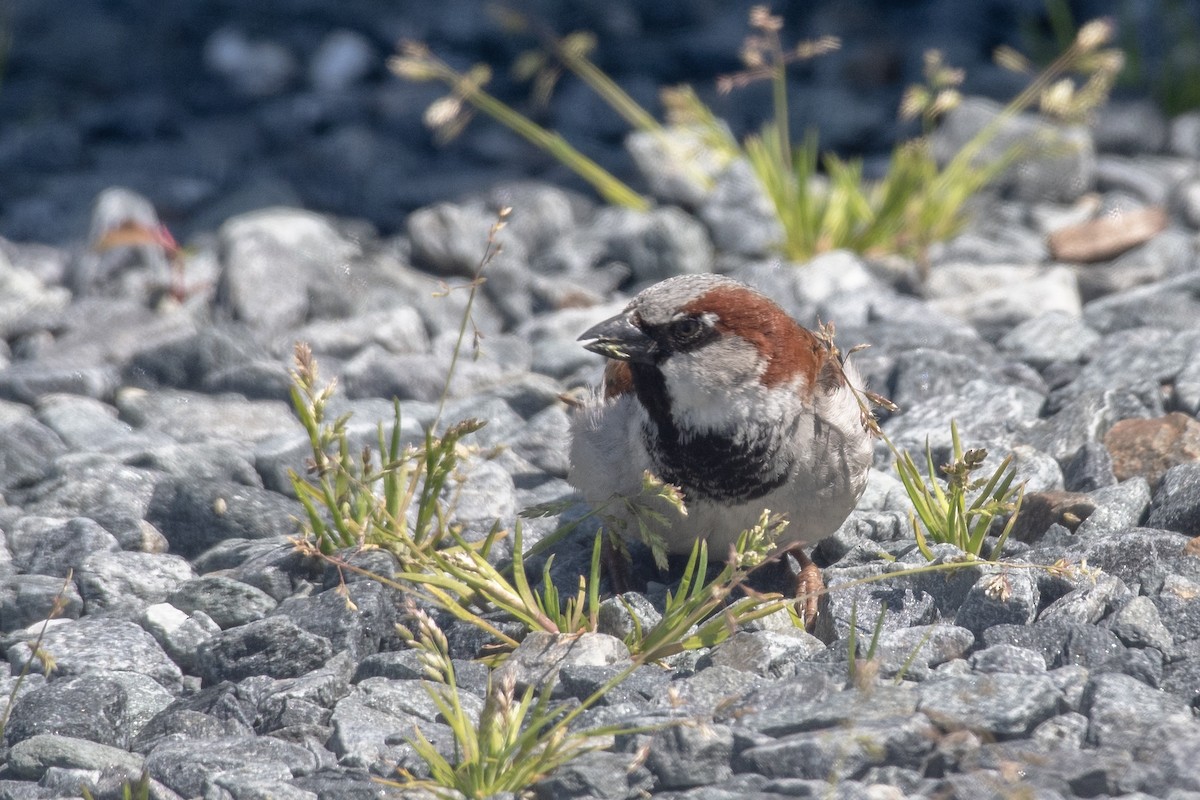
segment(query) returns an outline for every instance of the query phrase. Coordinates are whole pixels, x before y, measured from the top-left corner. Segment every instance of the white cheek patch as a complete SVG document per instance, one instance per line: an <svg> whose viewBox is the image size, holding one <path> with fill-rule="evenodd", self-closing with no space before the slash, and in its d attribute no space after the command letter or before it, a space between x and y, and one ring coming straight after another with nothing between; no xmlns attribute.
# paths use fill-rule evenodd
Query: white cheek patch
<svg viewBox="0 0 1200 800"><path fill-rule="evenodd" d="M746 429L745 422L759 422L788 416L791 410L785 407L789 398L795 398L791 391L778 391L785 386L778 386L768 392L759 379L766 367L756 348L744 341L735 342L722 340L690 352L675 354L660 365L671 401L671 412L677 425L699 431L719 431L731 428ZM793 391L800 390L799 381Z"/></svg>

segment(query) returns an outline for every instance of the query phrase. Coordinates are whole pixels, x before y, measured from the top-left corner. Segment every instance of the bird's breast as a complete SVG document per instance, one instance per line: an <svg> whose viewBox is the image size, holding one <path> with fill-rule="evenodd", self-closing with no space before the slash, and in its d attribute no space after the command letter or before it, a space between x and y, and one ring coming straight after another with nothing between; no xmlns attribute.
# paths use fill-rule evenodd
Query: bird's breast
<svg viewBox="0 0 1200 800"><path fill-rule="evenodd" d="M757 430L748 435L721 431L686 431L673 426L661 426L648 421L642 430L648 450L662 479L679 487L687 498L732 503L745 503L763 497L786 482L794 464L783 446L784 438L779 431Z"/></svg>

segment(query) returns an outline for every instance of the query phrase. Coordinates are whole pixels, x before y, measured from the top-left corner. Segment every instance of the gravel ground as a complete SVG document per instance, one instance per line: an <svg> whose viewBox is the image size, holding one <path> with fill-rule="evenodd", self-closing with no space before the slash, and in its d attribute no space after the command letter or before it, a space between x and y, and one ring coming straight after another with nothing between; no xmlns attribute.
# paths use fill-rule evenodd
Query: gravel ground
<svg viewBox="0 0 1200 800"><path fill-rule="evenodd" d="M13 673L0 679L2 710L57 595L63 602L41 645L55 660L48 678L35 670L16 691L0 751L0 798L78 797L81 785L115 798L122 780L148 770L156 798L332 798L383 796L373 777L424 769L405 740L416 725L442 749L449 735L422 687L419 665L395 632L401 598L370 579L349 582L350 611L336 571L301 556L291 544L300 514L286 471L302 468L308 441L287 402L292 344L309 342L357 436L369 440L400 398L407 438L433 420L467 295L439 289L464 283L477 265L498 207L515 209L471 318L482 336L478 358L460 364L443 419L481 418L454 515L476 535L532 504L565 497L567 414L559 393L596 381L599 364L574 338L645 284L678 273L719 270L760 286L805 324L835 320L841 345L870 344L856 359L871 385L901 407L883 426L899 447L947 449L952 418L967 445L1013 456L1031 500L1000 566L850 585L853 580L925 563L914 547L906 500L882 447L867 493L839 533L814 549L831 590L822 639L770 622L664 667L644 667L585 716L586 723L688 723L616 740L611 749L583 756L533 787L538 798L1029 797L1200 797L1200 275L1200 115L1161 120L1136 101L1111 106L1092 128L1060 132L1083 146L1015 166L997 194L980 198L970 227L932 251L926 280L909 264L832 252L802 266L779 262L766 248L776 232L738 164L720 175L712 192L681 199L650 163L641 185L660 188L652 211L615 210L557 183L483 178L465 195L456 180L392 231L362 217L276 205L206 220L188 212L186 268L175 272L155 243L92 250L84 235L129 219L152 227L157 204L128 189L66 193L91 210L68 241L37 225L37 181L19 203L8 202L0 247L0 648ZM1047 237L1086 220L1129 220L1164 209L1163 230L1090 263L1054 259ZM583 698L623 666L622 644L596 633L560 668L556 696ZM882 624L876 681L847 681L850 615ZM472 630L446 625L467 697L480 697L486 677ZM566 577L587 558L590 534L560 544L557 575ZM981 100L964 109L966 123L989 110ZM532 539L553 528L551 520L529 525Z"/></svg>

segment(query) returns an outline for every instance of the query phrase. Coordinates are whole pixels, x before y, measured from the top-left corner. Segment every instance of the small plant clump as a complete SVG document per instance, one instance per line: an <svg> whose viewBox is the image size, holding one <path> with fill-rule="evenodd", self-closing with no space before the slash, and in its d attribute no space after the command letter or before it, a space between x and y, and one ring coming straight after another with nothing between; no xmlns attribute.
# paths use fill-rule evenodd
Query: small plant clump
<svg viewBox="0 0 1200 800"><path fill-rule="evenodd" d="M926 467L929 480L925 480L911 455L906 451L897 454L896 468L907 493L914 505L911 520L918 547L928 560L935 559L927 541L953 544L970 555L980 557L993 521L1007 514L1009 518L993 548L993 559L998 557L1017 519L1024 493L1024 483L1014 486L1015 470L1011 467L1012 455L1007 456L988 477L972 481L972 474L981 468L987 456L987 450L962 448L956 424L951 421L952 460L939 468L947 484L944 491L937 481L931 448L926 443Z"/></svg>
<svg viewBox="0 0 1200 800"><path fill-rule="evenodd" d="M520 791L582 753L603 747L608 737L623 730L616 725L577 732L569 729L570 724L593 703L581 704L563 714L550 702L550 685L535 694L532 685L518 696L512 672L495 682L489 674L482 710L476 718L464 708L446 638L432 617L409 602L407 614L415 631L398 625L402 637L418 652L427 678L426 690L453 734L455 750L453 764L416 727L410 742L430 771L430 780L421 780L404 771L399 782L386 782L399 788L427 788L439 793L450 788L470 798L487 798L499 793Z"/></svg>

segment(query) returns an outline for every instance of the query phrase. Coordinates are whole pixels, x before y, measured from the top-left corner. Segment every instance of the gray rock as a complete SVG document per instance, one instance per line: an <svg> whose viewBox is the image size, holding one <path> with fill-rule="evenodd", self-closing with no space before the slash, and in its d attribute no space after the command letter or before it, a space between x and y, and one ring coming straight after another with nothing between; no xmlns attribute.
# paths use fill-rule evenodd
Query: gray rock
<svg viewBox="0 0 1200 800"><path fill-rule="evenodd" d="M1085 442L1063 466L1064 488L1069 491L1086 492L1093 492L1099 489L1111 487L1117 483L1110 454L1107 449L1100 441ZM1101 521L1108 516L1102 513Z"/></svg>
<svg viewBox="0 0 1200 800"><path fill-rule="evenodd" d="M893 572L910 569L915 566L938 565L950 563L963 564L948 571L922 572L890 579L891 585L908 587L917 592L922 592L931 597L935 608L942 617L948 618L956 613L970 591L983 576L996 573L999 569L987 562L966 558L961 550L954 545L929 543L935 559L928 561L914 546L894 563L886 565L883 572ZM861 616L860 610L860 624L865 625L870 618Z"/></svg>
<svg viewBox="0 0 1200 800"><path fill-rule="evenodd" d="M1079 554L1086 558L1089 566L1097 567L1119 578L1132 589L1157 570L1164 569L1186 574L1189 560L1184 549L1190 538L1185 534L1148 528L1133 528L1121 532L1091 537L1079 541Z"/></svg>
<svg viewBox="0 0 1200 800"><path fill-rule="evenodd" d="M344 591L336 585L313 596L288 598L276 608L275 616L284 616L304 630L331 642L335 652L348 651L356 661L380 650L394 649L401 644L395 630L398 603L395 591L373 580L359 580L347 584Z"/></svg>
<svg viewBox="0 0 1200 800"><path fill-rule="evenodd" d="M42 649L54 656L54 673L61 678L108 671L127 671L149 676L169 691L178 691L182 677L180 670L167 656L150 635L132 622L106 617L86 617L47 627L41 642ZM30 646L23 639L8 647L6 656L11 665L22 665L31 659L39 669L44 668L40 658L34 658Z"/></svg>
<svg viewBox="0 0 1200 800"><path fill-rule="evenodd" d="M814 324L813 318L818 306L836 297L848 295L870 295L871 291L882 289L883 283L873 275L858 255L844 250L822 253L804 264L771 259L751 262L734 271L731 276L749 284L769 296L802 324Z"/></svg>
<svg viewBox="0 0 1200 800"><path fill-rule="evenodd" d="M987 214L976 215L969 219L962 232L945 242L933 243L928 250L928 258L931 265L943 263L1010 264L1038 264L1050 260L1046 238L1027 227L1028 206L1026 202L992 202Z"/></svg>
<svg viewBox="0 0 1200 800"><path fill-rule="evenodd" d="M351 691L350 680L354 665L350 654L343 652L334 656L324 666L297 678L276 680L258 702L260 713L277 718L287 709L287 705L293 703L306 703L320 709L331 709Z"/></svg>
<svg viewBox="0 0 1200 800"><path fill-rule="evenodd" d="M644 766L638 765L636 756L632 754L604 752L588 752L572 760L555 771L551 775L533 786L534 796L538 800L553 800L570 796L591 797L601 800L616 800L627 797L634 797L646 792L655 784L653 778Z"/></svg>
<svg viewBox="0 0 1200 800"><path fill-rule="evenodd" d="M934 677L919 686L920 701L917 708L944 729L962 728L1002 736L1025 735L1038 725L1058 713L1063 700L1062 695L1045 674L994 673L990 674L974 674L961 677Z"/></svg>
<svg viewBox="0 0 1200 800"><path fill-rule="evenodd" d="M84 603L74 581L67 582L60 578L42 575L16 574L0 579L0 619L4 620L0 627L0 633L19 629L48 618L57 601L62 604L57 618L76 619L83 613Z"/></svg>
<svg viewBox="0 0 1200 800"><path fill-rule="evenodd" d="M672 726L651 735L649 755L645 765L657 779L659 786L666 789L683 789L715 783L730 777L732 773L731 763L734 737L730 727L723 725L705 724Z"/></svg>
<svg viewBox="0 0 1200 800"><path fill-rule="evenodd" d="M654 705L660 708L676 707L711 710L715 706L727 703L739 696L767 684L767 680L751 673L720 665L716 665L673 681L668 693L655 699Z"/></svg>
<svg viewBox="0 0 1200 800"><path fill-rule="evenodd" d="M261 590L231 578L219 575L208 575L181 583L166 599L173 607L188 614L201 610L222 629L237 627L263 618L277 606L277 601Z"/></svg>
<svg viewBox="0 0 1200 800"><path fill-rule="evenodd" d="M396 764L401 764L420 775L427 769L408 743L395 736L398 731L411 732L418 723L422 734L445 755L453 753L453 736L448 726L431 721L437 710L425 687L430 685L419 681L392 681L382 678L368 678L354 687L350 694L336 704L331 719L333 734L327 745L344 766L369 770L380 776L393 774ZM482 699L465 699L477 714L482 705Z"/></svg>
<svg viewBox="0 0 1200 800"><path fill-rule="evenodd" d="M740 160L724 165L718 151L707 144L700 131L682 125L671 125L660 131L632 131L625 139L625 147L655 197L662 201L696 209L708 200L708 205L733 208L743 207L752 196L742 182L748 181L758 185L747 163ZM738 165L742 168L736 172L744 181L731 180L729 175ZM702 218L713 228L713 223L702 213ZM740 192L725 185L734 182ZM761 188L757 196L762 197Z"/></svg>
<svg viewBox="0 0 1200 800"><path fill-rule="evenodd" d="M1064 490L1064 479L1062 470L1057 461L1051 456L1027 445L1017 445L1012 448L1012 467L1015 472L1015 486L1024 482L1026 493L1041 492L1056 492Z"/></svg>
<svg viewBox="0 0 1200 800"><path fill-rule="evenodd" d="M869 767L884 764L913 768L917 768L931 749L936 729L924 714L911 714L856 723L843 727L792 734L777 741L748 748L735 759L734 766L738 771L749 771L775 778L794 778L849 780L861 776Z"/></svg>
<svg viewBox="0 0 1200 800"><path fill-rule="evenodd" d="M1183 223L1192 229L1200 228L1200 176L1193 175L1185 179L1176 185L1171 194L1168 207L1173 217L1182 219Z"/></svg>
<svg viewBox="0 0 1200 800"><path fill-rule="evenodd" d="M20 518L8 533L8 545L12 552L14 563L24 571L63 578L71 571L77 569L93 553L118 551L119 545L116 538L95 521L82 517L67 519L41 516Z"/></svg>
<svg viewBox="0 0 1200 800"><path fill-rule="evenodd" d="M1174 646L1171 650L1171 658L1164 666L1161 688L1188 703L1193 705L1196 698L1200 696L1200 645L1195 638ZM1160 597L1156 603L1156 609L1164 598Z"/></svg>
<svg viewBox="0 0 1200 800"><path fill-rule="evenodd" d="M266 539L294 534L296 530L295 518L300 518L301 510L296 502L273 492L232 482L168 477L163 479L154 490L147 507L145 518L159 529L170 543L172 551L189 558L226 539Z"/></svg>
<svg viewBox="0 0 1200 800"><path fill-rule="evenodd" d="M1143 596L1131 597L1110 619L1110 628L1124 644L1130 647L1152 647L1163 653L1170 653L1173 649L1173 635L1162 622L1157 608L1149 598Z"/></svg>
<svg viewBox="0 0 1200 800"><path fill-rule="evenodd" d="M67 447L58 435L50 428L30 417L23 417L0 425L0 489L7 490L34 484L47 476L56 457L68 451Z"/></svg>
<svg viewBox="0 0 1200 800"><path fill-rule="evenodd" d="M222 737L208 740L199 752L193 743L185 741L164 741L147 755L145 765L150 775L174 791L186 797L200 796L204 791L206 783L222 773L252 768L266 774L270 774L281 767L292 776L309 775L319 767L318 757L303 747L271 737Z"/></svg>
<svg viewBox="0 0 1200 800"><path fill-rule="evenodd" d="M190 477L194 479L230 481L253 487L261 487L263 482L255 467L254 454L240 451L227 441L172 443L151 447L129 455L126 461L128 465L164 473L177 478Z"/></svg>
<svg viewBox="0 0 1200 800"><path fill-rule="evenodd" d="M189 674L194 673L196 665L196 654L201 645L220 632L220 627L202 612L190 615L165 602L148 605L143 611L138 623L150 633L167 654Z"/></svg>
<svg viewBox="0 0 1200 800"><path fill-rule="evenodd" d="M298 68L293 56L283 45L266 39L252 39L241 29L234 27L225 27L210 34L204 44L204 64L207 69L225 79L238 93L248 97L267 97L283 91L291 81Z"/></svg>
<svg viewBox="0 0 1200 800"><path fill-rule="evenodd" d="M1057 459L1060 463L1068 463L1078 457L1084 446L1102 444L1102 437L1114 423L1121 419L1134 418L1147 418L1161 415L1161 409L1148 407L1139 393L1133 389L1095 389L1080 394L1068 400L1051 417L1033 420L1024 437L1027 443Z"/></svg>
<svg viewBox="0 0 1200 800"><path fill-rule="evenodd" d="M559 681L554 694L575 698L581 701L598 694L595 702L597 706L622 706L648 708L648 702L665 691L672 677L668 671L656 666L648 666L637 669L613 687L608 685L625 670L618 666L601 666L579 665L562 667L559 672Z"/></svg>
<svg viewBox="0 0 1200 800"><path fill-rule="evenodd" d="M496 672L494 681L515 680L518 690L526 686L550 686L556 681L558 670L567 665L589 665L600 666L619 665L629 660L629 650L622 641L606 634L585 634L578 636L558 636L544 632L534 632L529 634Z"/></svg>
<svg viewBox="0 0 1200 800"><path fill-rule="evenodd" d="M1088 718L1082 714L1071 710L1063 714L1053 717L1038 725L1031 734L1030 740L1054 750L1073 752L1083 748L1088 727Z"/></svg>
<svg viewBox="0 0 1200 800"><path fill-rule="evenodd" d="M372 677L381 677L393 680L419 680L424 678L426 674L418 651L407 650L380 652L369 655L360 660L353 676L353 682L357 683Z"/></svg>
<svg viewBox="0 0 1200 800"><path fill-rule="evenodd" d="M117 384L104 386L94 381L119 376L123 366L145 348L160 345L167 341L195 334L197 321L183 310L156 310L147 306L145 288L138 287L127 297L79 297L69 307L31 319L26 334L29 346L22 354L27 359L14 366L12 389L19 388L21 375L34 378L38 383L25 385L26 390L41 388L38 392L20 395L27 402L34 404L42 395L58 391L108 400ZM68 370L73 368L79 372L72 382L68 380ZM101 393L79 390L87 387L108 389ZM35 376L37 371L47 371L47 382ZM52 388L54 381L62 381L61 389Z"/></svg>
<svg viewBox="0 0 1200 800"><path fill-rule="evenodd" d="M80 366L22 362L0 370L0 396L31 404L48 394L71 393L93 398L110 398L120 383L119 369L108 365L96 365Z"/></svg>
<svg viewBox="0 0 1200 800"><path fill-rule="evenodd" d="M142 770L144 758L119 747L115 747L76 737L48 733L33 736L22 740L11 747L8 753L7 768L14 778L33 781L38 781L50 767L95 770L118 768L130 780L135 780Z"/></svg>
<svg viewBox="0 0 1200 800"><path fill-rule="evenodd" d="M1180 114L1171 119L1169 126L1169 151L1176 155L1200 160L1200 112L1192 111Z"/></svg>
<svg viewBox="0 0 1200 800"><path fill-rule="evenodd" d="M1091 188L1095 179L1096 161L1092 139L1088 131L1079 127L1057 126L1034 114L1028 113L1006 120L981 154L981 161L1002 158L1015 145L1037 142L1038 146L1027 148L998 180L997 187L1022 200L1073 201ZM943 124L938 127L933 140L934 153L942 164L948 160L987 125L991 124L1000 112L1000 104L979 98L969 98L947 115Z"/></svg>
<svg viewBox="0 0 1200 800"><path fill-rule="evenodd" d="M1152 158L1145 155L1135 158L1116 155L1101 155L1096 161L1096 176L1097 188L1102 191L1124 193L1146 204L1161 205L1165 203L1172 184L1189 171L1191 165L1182 159Z"/></svg>
<svg viewBox="0 0 1200 800"><path fill-rule="evenodd" d="M596 215L595 226L607 233L607 253L609 258L627 264L632 272L634 280L640 283L650 283L676 275L708 272L712 270L713 259L712 245L703 226L678 208L664 207L640 214L614 208L601 209Z"/></svg>
<svg viewBox="0 0 1200 800"><path fill-rule="evenodd" d="M1165 473L1153 499L1146 522L1148 527L1177 531L1193 535L1200 529L1200 464L1186 463L1173 466Z"/></svg>
<svg viewBox="0 0 1200 800"><path fill-rule="evenodd" d="M1090 624L1094 624L1114 609L1127 601L1130 597L1130 591L1124 582L1112 575L1100 574L1089 580L1082 580L1078 586L1045 607L1039 615L1039 619L1046 620L1059 619Z"/></svg>
<svg viewBox="0 0 1200 800"><path fill-rule="evenodd" d="M825 644L815 637L799 629L788 631L740 631L716 647L710 655L711 663L767 677L779 677L795 673L795 662L806 660L817 653L825 650Z"/></svg>
<svg viewBox="0 0 1200 800"><path fill-rule="evenodd" d="M1115 533L1140 524L1150 506L1151 494L1149 485L1144 478L1138 476L1115 485L1097 489L1088 493L1096 508L1075 532L1080 536L1108 533Z"/></svg>
<svg viewBox="0 0 1200 800"><path fill-rule="evenodd" d="M903 414L891 418L884 426L896 447L922 453L927 440L936 453L949 452L951 441L949 419L956 419L963 447L984 448L993 451L1008 449L1017 442L1017 428L1020 421L1036 419L1044 401L1043 395L1031 389L1017 386L1000 386L989 381L971 380L962 386L958 395L937 397L904 410Z"/></svg>
<svg viewBox="0 0 1200 800"><path fill-rule="evenodd" d="M984 673L1013 673L1030 674L1046 672L1046 663L1044 657L1034 650L1009 644L998 644L974 652L968 660L974 670Z"/></svg>
<svg viewBox="0 0 1200 800"><path fill-rule="evenodd" d="M241 444L252 443L274 436L293 435L301 430L300 424L287 404L280 401L264 400L248 400L235 396L216 397L178 390L160 390L148 392L140 389L128 389L118 393L116 403L123 419L140 429L161 432L177 442L222 439Z"/></svg>
<svg viewBox="0 0 1200 800"><path fill-rule="evenodd" d="M375 67L377 55L369 40L358 32L346 29L339 29L330 32L321 40L308 65L308 78L313 87L319 91L335 92L347 90L365 78Z"/></svg>
<svg viewBox="0 0 1200 800"><path fill-rule="evenodd" d="M624 641L639 628L644 632L661 622L662 614L646 596L637 592L626 593L602 600L598 611L597 632L613 636Z"/></svg>
<svg viewBox="0 0 1200 800"><path fill-rule="evenodd" d="M1154 730L1164 725L1191 722L1191 713L1187 706L1172 696L1152 688L1128 675L1107 672L1091 678L1084 692L1082 712L1089 717L1088 742L1100 746L1135 747Z"/></svg>
<svg viewBox="0 0 1200 800"><path fill-rule="evenodd" d="M1084 309L1084 320L1089 325L1102 333L1151 326L1179 331L1192 331L1197 314L1200 313L1200 274L1191 272L1149 285L1135 288L1089 302Z"/></svg>
<svg viewBox="0 0 1200 800"><path fill-rule="evenodd" d="M4 335L5 341L10 341L15 334L22 331L31 317L44 313L53 314L62 310L70 304L71 292L63 286L47 286L51 282L42 279L32 271L13 264L6 255L0 254L0 282L4 287L4 298L0 302L0 330Z"/></svg>
<svg viewBox="0 0 1200 800"><path fill-rule="evenodd" d="M392 353L428 353L431 345L424 322L417 310L410 306L398 306L355 315L347 319L313 321L288 336L290 340L306 342L320 361L323 355L349 359L369 344L375 344Z"/></svg>
<svg viewBox="0 0 1200 800"><path fill-rule="evenodd" d="M452 519L461 525L464 538L469 541L482 541L498 520L505 529L511 530L515 523L517 510L513 478L508 471L495 462L478 459L459 464L459 468L466 480L460 485L449 484L445 492Z"/></svg>
<svg viewBox="0 0 1200 800"><path fill-rule="evenodd" d="M565 409L558 404L546 408L531 417L512 443L513 451L537 468L540 474L561 478L566 478L569 463L568 456L570 419Z"/></svg>
<svg viewBox="0 0 1200 800"><path fill-rule="evenodd" d="M196 667L207 686L226 680L238 681L251 676L260 675L277 678L289 678L298 676L320 667L331 657L333 650L328 639L307 632L286 617L277 615L256 621L215 635L200 645L195 655Z"/></svg>
<svg viewBox="0 0 1200 800"><path fill-rule="evenodd" d="M1182 231L1167 229L1146 242L1126 252L1109 262L1074 266L1073 270L1078 278L1079 288L1085 302L1116 293L1134 289L1181 275L1193 269L1194 247L1190 237Z"/></svg>
<svg viewBox="0 0 1200 800"><path fill-rule="evenodd" d="M1193 722L1166 724L1151 732L1134 749L1134 756L1140 764L1146 764L1148 768L1140 782L1140 788L1150 797L1161 795L1174 799L1188 800L1200 791L1200 774L1197 770L1195 760L1191 755L1200 744L1200 737Z"/></svg>
<svg viewBox="0 0 1200 800"><path fill-rule="evenodd" d="M1160 152L1165 147L1168 137L1168 122L1157 105L1147 100L1123 100L1106 103L1096 109L1097 115L1092 129L1097 151L1133 154Z"/></svg>
<svg viewBox="0 0 1200 800"><path fill-rule="evenodd" d="M1126 650L1114 634L1104 629L1083 625L1079 625L1067 629L1060 658L1056 664L1085 666L1093 673L1107 671L1119 671L1126 656Z"/></svg>
<svg viewBox="0 0 1200 800"><path fill-rule="evenodd" d="M88 557L81 566L76 578L80 591L87 605L89 613L103 613L131 619L137 617L149 605L162 602L181 584L194 578L195 574L186 560L176 555L122 551L96 553Z"/></svg>
<svg viewBox="0 0 1200 800"><path fill-rule="evenodd" d="M310 580L314 578L320 566L314 558L298 551L291 536L271 540L230 540L225 548L219 545L209 550L203 559L197 559L197 567L207 571L223 568L230 568L229 577L259 588L278 601L297 595L307 594L312 587ZM220 567L216 565L222 558L226 559Z"/></svg>
<svg viewBox="0 0 1200 800"><path fill-rule="evenodd" d="M490 188L483 194L482 201L495 212L506 206L513 209L503 233L504 241L511 236L523 243L526 252L535 253L542 251L594 213L596 204L591 198L558 186L537 181L519 180L501 183Z"/></svg>
<svg viewBox="0 0 1200 800"><path fill-rule="evenodd" d="M1101 339L1100 334L1088 326L1079 315L1060 310L1052 310L1029 318L1015 326L1001 337L997 344L1000 351L1040 369L1053 362L1079 362L1092 352Z"/></svg>
<svg viewBox="0 0 1200 800"><path fill-rule="evenodd" d="M301 209L271 208L240 215L225 222L218 233L222 265L218 294L218 306L233 319L243 321L255 328L268 331L281 331L306 321L312 300L323 292L337 296L350 288L336 281L348 263L360 255L361 245L342 235L325 217ZM277 280L282 273L290 276L288 281Z"/></svg>
<svg viewBox="0 0 1200 800"><path fill-rule="evenodd" d="M1144 328L1122 331L1105 336L1097 348L1096 354L1083 368L1075 380L1068 386L1056 393L1059 398L1075 398L1092 392L1148 384L1158 385L1172 380L1200 351L1200 336L1195 331L1178 333L1162 328Z"/></svg>
<svg viewBox="0 0 1200 800"><path fill-rule="evenodd" d="M678 197L670 200L685 206L698 207L697 214L707 227L717 251L752 257L761 257L769 254L784 240L784 233L772 201L767 195L749 163L742 159L735 159L715 175L711 192L697 202L691 202L693 197ZM700 152L712 152L706 148Z"/></svg>
<svg viewBox="0 0 1200 800"><path fill-rule="evenodd" d="M129 697L123 685L100 672L55 681L25 694L13 704L5 733L8 743L15 744L39 735L51 734L82 739L126 750L130 740Z"/></svg>
<svg viewBox="0 0 1200 800"><path fill-rule="evenodd" d="M290 771L285 765L274 765L270 770L252 766L220 772L206 781L206 794L210 796L219 792L231 797L268 797L280 800L318 800L318 794L295 787L291 782L292 776Z"/></svg>
<svg viewBox="0 0 1200 800"><path fill-rule="evenodd" d="M353 399L377 397L435 402L442 396L448 374L449 356L414 354L390 354L375 344L366 348L344 365L342 372L343 383L347 396ZM475 361L464 359L457 364L451 379L450 396L461 397L474 395L502 382L512 373L497 362L485 359Z"/></svg>
<svg viewBox="0 0 1200 800"><path fill-rule="evenodd" d="M130 741L158 711L171 703L172 696L148 676L130 672L110 671L57 680L23 694L13 706L7 729L8 742L15 743L45 735L74 737L126 749Z"/></svg>
<svg viewBox="0 0 1200 800"><path fill-rule="evenodd" d="M474 274L485 254L490 230L496 221L496 214L480 203L465 205L440 203L418 210L409 215L406 221L408 237L411 241L414 261L430 267L438 274L469 276Z"/></svg>
<svg viewBox="0 0 1200 800"><path fill-rule="evenodd" d="M766 683L745 694L735 702L723 705L716 717L717 721L736 722L738 728L773 737L779 737L825 725L828 714L839 709L848 718L871 704L858 702L862 695L853 691L844 695L839 693L846 683L846 665L809 664L798 665L797 675ZM888 713L895 713L895 708L905 708L902 704L890 704ZM913 704L907 711L915 709Z"/></svg>
<svg viewBox="0 0 1200 800"><path fill-rule="evenodd" d="M224 683L217 686L204 688L178 698L149 721L132 743L132 749L136 752L147 753L163 741L177 741L185 739L203 739L252 734L257 712L255 700L251 692L240 690L234 683Z"/></svg>
<svg viewBox="0 0 1200 800"><path fill-rule="evenodd" d="M932 668L963 657L975 642L975 637L968 630L954 625L938 624L917 626L882 632L874 656L880 678L901 677L919 681L927 678ZM835 663L848 663L849 652L846 640L841 640L829 649L828 657ZM866 659L871 633L860 629L857 644L857 659Z"/></svg>
<svg viewBox="0 0 1200 800"><path fill-rule="evenodd" d="M94 520L112 534L123 549L143 549L142 544L147 538L144 521L161 474L113 463L106 460L81 458L73 461L60 460L54 477L9 498L10 502L18 502L28 514L49 517L84 517Z"/></svg>
<svg viewBox="0 0 1200 800"><path fill-rule="evenodd" d="M1046 267L1019 265L983 265L975 263L943 263L933 268L924 287L924 296L939 310L968 321L987 337L1006 331L1018 324L1051 312L1059 312L1078 317L1083 307L1075 274L1062 266Z"/></svg>
<svg viewBox="0 0 1200 800"><path fill-rule="evenodd" d="M993 380L1001 366L997 363L981 363L978 358L925 348L918 348L898 354L895 363L889 398L903 409L918 406L931 398L957 394L963 385L970 380Z"/></svg>

